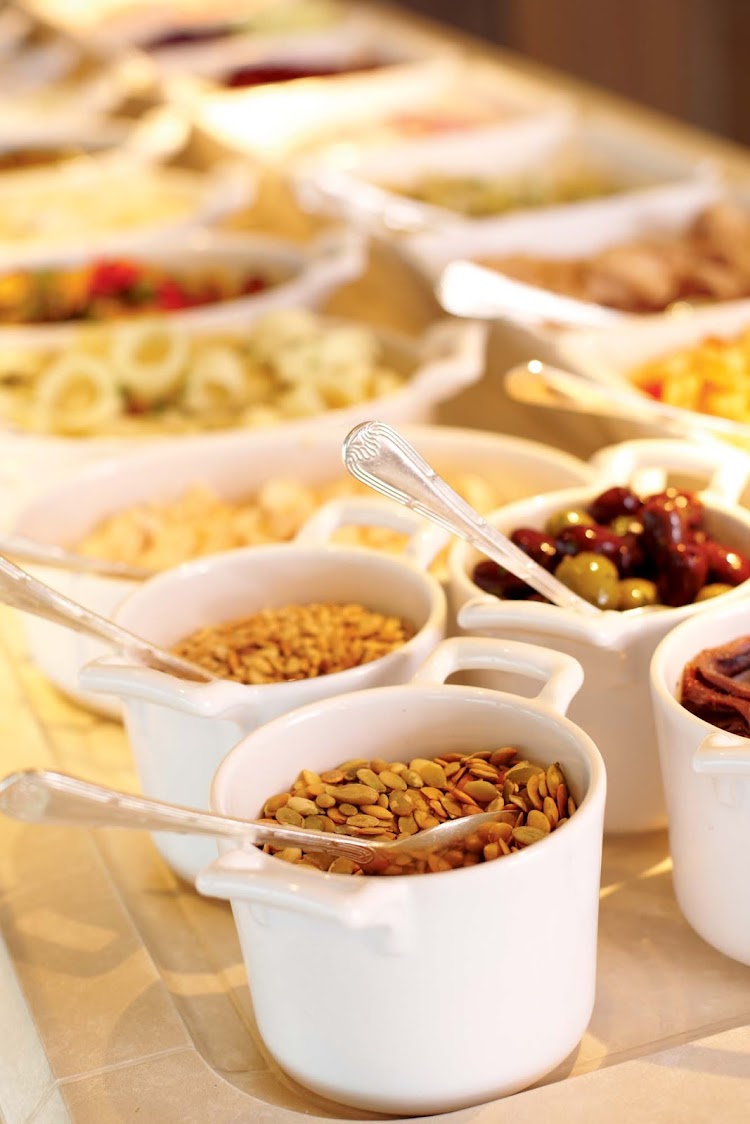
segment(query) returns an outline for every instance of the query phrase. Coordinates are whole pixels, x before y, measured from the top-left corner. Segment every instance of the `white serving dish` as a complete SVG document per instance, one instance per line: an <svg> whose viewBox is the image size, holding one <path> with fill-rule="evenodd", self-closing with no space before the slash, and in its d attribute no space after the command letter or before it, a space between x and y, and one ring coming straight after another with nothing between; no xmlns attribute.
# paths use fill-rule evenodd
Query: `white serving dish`
<svg viewBox="0 0 750 1124"><path fill-rule="evenodd" d="M679 231L692 221L703 209L721 199L726 193L710 168L705 174L684 182L578 204L512 214L474 224L457 224L407 237L401 244L405 252L429 281L438 287L442 271L451 262L462 259L485 260L516 254L526 254L550 259L581 258L640 236ZM559 343L561 328L540 318L538 309L520 306L506 311L501 319L525 334L527 345L538 358L560 363ZM615 327L620 320L625 333L634 325L663 322L671 315L663 313L635 316L608 309ZM602 305L567 297L584 323L601 314ZM530 294L544 295L548 291L529 285ZM480 291L476 293L477 310L484 307ZM472 302L466 297L467 315Z"/></svg>
<svg viewBox="0 0 750 1124"><path fill-rule="evenodd" d="M444 175L507 178L508 182L541 179L557 168L569 174L581 169L595 172L623 187L616 195L601 198L602 204L632 192L659 192L664 185L709 174L709 165L697 166L679 153L645 146L641 135L621 128L614 137L610 129L581 119L564 108L544 113L528 115L445 135L368 150L326 151L298 162L294 173L300 200L310 208L341 215L383 232L440 230L447 226L456 227L454 237L487 229L492 236L499 221L519 212L480 218L405 197L396 189L409 187L427 175ZM592 200L525 209L537 216L564 207L568 216Z"/></svg>
<svg viewBox="0 0 750 1124"><path fill-rule="evenodd" d="M228 274L257 271L281 278L280 282L260 292L194 308L150 315L165 315L173 326L183 328L191 334L243 330L264 314L275 309L297 307L318 309L335 289L361 275L366 263L366 244L363 236L349 227L327 231L305 246L262 234L228 233L209 229L189 231L179 242L171 240L165 244L147 245L130 255L133 260L178 271L199 269L224 271ZM90 322L80 321L44 325L0 325L0 346L16 349L61 348L88 332ZM81 247L67 257L65 266L74 266L91 259L88 248ZM134 317L109 318L107 326L133 322ZM93 330L102 330L100 321Z"/></svg>
<svg viewBox="0 0 750 1124"><path fill-rule="evenodd" d="M192 484L203 482L225 500L241 499L256 492L265 481L275 478L297 478L316 486L344 476L340 452L348 425L320 428L284 427L283 431L214 435L167 442L82 467L62 481L48 478L43 491L20 510L13 522L15 531L42 542L73 547L107 516L139 502L163 503L180 497ZM406 426L403 433L438 469L477 473L494 482L506 483L508 499L587 482L593 477L588 465L554 449L515 437L447 427ZM97 643L65 631L48 622L26 615L22 618L31 657L58 688L83 704L112 715L118 712L112 704L79 689L78 669L104 651ZM28 566L34 575L54 588L102 615L112 616L122 599L138 587L132 582L40 566Z"/></svg>
<svg viewBox="0 0 750 1124"><path fill-rule="evenodd" d="M425 55L424 46L410 48L410 36L399 37L399 49L394 52L392 39L384 41L371 25L368 33L359 28L318 40L316 51L301 50L299 43L287 54L280 48L273 55L245 60L261 62L344 62L366 46L384 57L393 57L393 64L373 70L269 84L241 89L225 89L207 77L173 76L163 82L170 100L189 116L197 127L228 147L269 160L283 158L299 144L312 142L321 135L329 141L339 128L350 128L382 116L404 111L404 106L422 102L443 90L447 81L456 73L456 60L445 49Z"/></svg>
<svg viewBox="0 0 750 1124"><path fill-rule="evenodd" d="M651 686L663 780L669 817L669 834L673 868L673 886L680 908L693 928L705 940L724 953L750 966L750 867L746 859L750 848L750 739L728 733L684 709L677 700L684 666L704 649L718 647L750 633L750 605L725 605L675 628L658 646L651 661Z"/></svg>
<svg viewBox="0 0 750 1124"><path fill-rule="evenodd" d="M86 463L137 451L156 444L177 448L192 441L222 442L233 437L264 457L277 442L303 445L314 440L317 433L327 429L338 435L339 442L354 425L375 415L394 424L431 421L436 405L478 380L483 372L486 330L483 324L447 320L434 323L417 339L374 329L383 346L385 362L410 376L403 388L376 399L268 428L224 430L220 433L155 437L80 437L46 436L7 430L0 433L0 524L8 522L23 503L39 492L45 483Z"/></svg>
<svg viewBox="0 0 750 1124"><path fill-rule="evenodd" d="M559 654L515 643L463 638L442 644L411 684L365 691L307 706L256 731L232 750L214 778L210 803L221 814L255 818L269 795L286 790L302 768L325 770L352 756L403 760L512 744L541 765L560 762L579 807L567 823L524 851L472 867L431 874L384 878L330 874L284 863L256 848L223 848L222 857L198 876L199 891L231 901L260 1035L275 1061L296 1080L319 1095L360 1108L408 1116L449 1111L513 1093L541 1078L569 1055L582 1036L593 1008L602 823L606 773L592 739L563 715L581 680L581 666ZM546 684L534 700L479 688L444 684L452 672L475 667L511 668ZM351 1018L344 1003L329 1001L333 978L353 987L361 980L371 998L365 1018ZM460 965L460 984L448 985L437 1010L434 997L448 965ZM378 1001L395 995L404 1018L394 1023L392 1002ZM540 1018L553 990L554 1014Z"/></svg>
<svg viewBox="0 0 750 1124"><path fill-rule="evenodd" d="M572 655L582 664L585 676L583 688L572 705L571 717L594 738L605 760L610 784L604 824L608 832L636 832L654 830L666 824L666 810L659 772L656 739L648 685L648 667L656 645L676 625L685 619L702 618L717 603L741 609L750 596L750 580L718 598L674 608L647 608L621 612L611 609L594 618L542 602L502 600L479 589L470 576L481 554L461 541L452 548L449 560L451 593L460 628L473 633L538 643ZM750 459L722 445L693 446L682 442L664 442L660 452L649 442L648 459L629 458L622 465L612 461L610 476L601 475L597 485L519 501L491 513L488 521L507 536L520 527L542 529L549 515L561 509L584 507L609 485L630 484L643 495L661 490L668 472L707 473L712 479L703 493L706 527L717 540L750 555L750 512L735 503L745 486L750 468Z"/></svg>
<svg viewBox="0 0 750 1124"><path fill-rule="evenodd" d="M622 326L616 325L606 329L570 330L560 333L555 343L556 359L561 366L568 367L600 384L631 392L636 403L647 413L651 399L631 382L630 375L638 366L663 355L696 345L709 336L732 338L750 327L750 298L679 311L672 314L629 319ZM664 430L656 418L652 427L609 418L604 421L614 440L622 440L650 429L654 434ZM676 415L684 420L686 428L701 432L701 415L692 411L675 408ZM750 447L750 427L737 423L727 429L735 431L735 436Z"/></svg>
<svg viewBox="0 0 750 1124"><path fill-rule="evenodd" d="M204 683L188 682L119 657L103 657L85 666L79 676L83 688L120 698L143 792L150 796L198 808L207 808L211 778L229 749L243 736L276 717L309 702L364 688L408 681L444 635L446 627L446 597L440 585L426 569L446 538L438 533L425 542L420 518L379 501L359 500L334 504L335 519L309 529L304 541L259 546L218 554L167 571L145 582L120 605L115 614L118 624L167 648L197 629L234 620L268 608L332 601L357 603L411 622L416 632L406 643L378 659L330 675L252 686L226 680ZM401 556L361 548L330 545L330 532L347 521L354 517L409 531L413 540ZM193 881L202 866L216 855L215 840L201 837L158 835L155 842L165 859L182 877Z"/></svg>
<svg viewBox="0 0 750 1124"><path fill-rule="evenodd" d="M246 163L234 160L223 162L206 174L173 168L157 168L147 159L143 159L143 175L161 178L185 203L185 211L173 217L152 218L144 211L143 221L124 230L102 228L90 231L85 238L85 257L90 257L134 252L151 245L157 238L162 246L178 246L189 231L213 222L252 202L256 187L256 175ZM74 160L44 169L0 177L0 208L18 206L18 200L26 201L37 192L40 207L49 208L51 200L61 193L74 198L80 193L82 207L93 191L102 192L122 190L139 166L126 148L99 161ZM8 269L61 264L81 260L83 243L80 230L70 229L61 223L49 225L49 210L44 210L38 232L25 239L0 240L0 269Z"/></svg>
<svg viewBox="0 0 750 1124"><path fill-rule="evenodd" d="M63 147L81 148L83 158L90 165L105 171L109 161L119 159L124 155L129 159L146 162L166 161L180 150L188 140L189 130L188 123L169 107L160 106L145 113L134 123L130 124L120 121L106 121L94 123L87 121L39 121L36 126L24 130L22 135L16 130L6 129L4 121L0 121L0 152L17 149L39 149ZM47 175L52 165L2 171L0 177L3 182L9 182L7 177L26 177ZM11 182L20 182L14 178Z"/></svg>

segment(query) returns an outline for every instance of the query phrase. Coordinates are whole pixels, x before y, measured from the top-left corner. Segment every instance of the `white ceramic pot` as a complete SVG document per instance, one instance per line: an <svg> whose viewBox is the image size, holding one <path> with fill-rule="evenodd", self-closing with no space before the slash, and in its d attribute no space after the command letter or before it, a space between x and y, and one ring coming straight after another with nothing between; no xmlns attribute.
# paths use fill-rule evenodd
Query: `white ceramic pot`
<svg viewBox="0 0 750 1124"><path fill-rule="evenodd" d="M227 501L238 501L254 494L267 480L275 478L297 479L316 487L342 477L341 446L348 427L313 430L306 426L300 429L200 436L162 443L80 468L61 481L55 480L36 498L26 503L15 521L14 530L39 542L72 548L105 518L130 506L142 503L166 503L179 498L193 485L201 482ZM475 473L499 488L508 500L586 482L593 476L586 464L553 448L508 436L452 427L405 427L404 433L441 472ZM96 641L68 632L44 620L24 615L22 620L31 657L57 687L82 704L111 715L120 711L101 696L83 692L78 683L80 667L104 653ZM37 578L103 616L111 617L124 596L138 588L137 583L37 566L28 566Z"/></svg>
<svg viewBox="0 0 750 1124"><path fill-rule="evenodd" d="M147 581L121 604L114 618L124 627L166 648L198 629L249 615L266 608L331 601L361 603L374 610L409 620L417 631L407 643L376 660L339 672L314 678L253 686L222 680L206 684L187 681L113 657L97 660L82 669L79 681L85 689L118 697L123 702L124 718L144 795L205 809L212 776L228 750L244 735L295 707L337 694L409 680L446 632L446 600L441 586L425 569L446 540L443 534L426 534L421 519L379 501L353 500L334 503L335 520L321 509L316 546L310 529L306 543L259 546L218 554L171 570ZM414 536L403 556L321 544L336 526L349 522L376 523L410 531ZM190 880L217 852L212 840L168 835L155 837L163 857L180 875Z"/></svg>
<svg viewBox="0 0 750 1124"><path fill-rule="evenodd" d="M681 620L706 614L716 602L704 601L677 608L645 608L622 613L610 610L593 619L546 603L502 600L480 591L470 576L481 554L461 542L452 549L449 563L451 594L459 608L458 623L464 630L489 636L508 637L552 647L578 658L584 669L586 682L571 707L571 717L597 742L606 763L610 786L604 827L610 832L630 832L651 830L665 825L666 817L648 683L650 659L657 644ZM705 524L712 537L750 555L750 513L731 502L744 489L750 462L744 455L721 446L692 447L686 443L666 443L663 457L637 469L637 457L629 461L634 485L642 495L661 490L666 469L712 472L711 485L700 495L705 505ZM600 482L598 486L570 490L514 503L490 515L489 521L508 536L519 527L541 529L552 512L571 507L584 507L608 485L630 483L626 476ZM720 597L720 603L742 606L750 594L750 582L746 582Z"/></svg>
<svg viewBox="0 0 750 1124"><path fill-rule="evenodd" d="M668 811L675 895L687 920L702 938L729 956L750 966L750 740L721 730L684 709L678 701L683 666L704 649L718 647L750 633L750 604L718 607L694 620L684 622L661 641L654 654L651 666L651 686L659 750Z"/></svg>
<svg viewBox="0 0 750 1124"><path fill-rule="evenodd" d="M197 878L199 891L232 901L258 1027L269 1053L299 1082L325 1096L362 1108L408 1115L446 1111L517 1091L550 1071L574 1049L589 1022L594 1000L598 898L605 777L601 756L587 735L562 715L582 679L581 667L567 656L510 642L460 638L443 642L410 685L370 690L308 706L259 730L236 746L219 770L212 786L212 807L221 813L256 818L268 795L287 789L302 768L326 769L353 755L402 760L516 744L536 763L561 763L579 808L564 826L528 849L485 864L435 874L384 878L337 875L287 865L255 848L229 851ZM444 684L450 674L468 667L512 668L545 684L534 701L484 689Z"/></svg>

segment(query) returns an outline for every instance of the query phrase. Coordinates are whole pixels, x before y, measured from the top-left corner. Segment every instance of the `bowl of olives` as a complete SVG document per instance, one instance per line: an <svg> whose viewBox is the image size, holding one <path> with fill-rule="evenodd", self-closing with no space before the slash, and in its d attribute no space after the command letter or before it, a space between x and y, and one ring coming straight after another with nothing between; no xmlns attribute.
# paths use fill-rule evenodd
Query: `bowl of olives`
<svg viewBox="0 0 750 1124"><path fill-rule="evenodd" d="M523 583L464 543L455 544L450 557L450 589L460 628L477 634L536 643L573 655L584 665L585 683L571 710L571 716L600 746L610 776L605 826L608 831L645 831L664 826L666 818L648 684L649 663L655 647L674 625L719 603L750 598L750 512L721 497L742 490L750 468L750 461L730 449L707 447L694 454L702 463L711 458L715 468L708 488L698 493L662 486L656 491L638 490L638 481L648 479L641 465L632 481L607 481L598 487L576 488L519 501L494 512L489 521L566 585L603 611L592 618L550 604ZM691 447L679 444L680 468ZM670 464L651 465L657 479Z"/></svg>

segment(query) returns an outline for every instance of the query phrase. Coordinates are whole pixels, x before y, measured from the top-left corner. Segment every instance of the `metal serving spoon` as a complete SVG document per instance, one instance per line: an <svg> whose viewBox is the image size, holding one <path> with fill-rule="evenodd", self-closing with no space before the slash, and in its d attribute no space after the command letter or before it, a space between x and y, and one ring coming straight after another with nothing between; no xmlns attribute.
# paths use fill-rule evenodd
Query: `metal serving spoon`
<svg viewBox="0 0 750 1124"><path fill-rule="evenodd" d="M537 563L490 524L455 492L396 430L383 422L369 421L356 426L346 438L343 447L344 464L352 475L382 494L406 506L465 540L546 597L554 604L591 617L601 617L602 611L576 594Z"/></svg>
<svg viewBox="0 0 750 1124"><path fill-rule="evenodd" d="M728 419L699 414L643 397L625 388L601 385L574 373L536 360L509 368L504 377L504 387L512 399L528 404L599 416L609 416L653 425L658 424L677 437L694 437L702 431L719 435L743 436L748 439L750 428Z"/></svg>
<svg viewBox="0 0 750 1124"><path fill-rule="evenodd" d="M22 535L12 534L0 534L0 555L9 556L55 568L60 568L78 572L85 572L107 577L119 578L127 580L141 581L153 575L156 571L128 563L86 556L53 544L42 543Z"/></svg>
<svg viewBox="0 0 750 1124"><path fill-rule="evenodd" d="M95 613L39 581L7 559L0 556L0 602L22 611L28 612L101 641L137 659L147 666L191 681L214 682L218 678L197 665L178 657L121 627L110 620Z"/></svg>
<svg viewBox="0 0 750 1124"><path fill-rule="evenodd" d="M13 818L29 822L91 827L121 827L225 837L257 845L298 846L307 851L351 859L364 867L376 859L441 849L473 833L478 825L497 820L499 812L480 813L455 819L397 842L367 841L350 836L236 819L121 792L54 771L29 769L8 775L0 783L0 811Z"/></svg>
<svg viewBox="0 0 750 1124"><path fill-rule="evenodd" d="M435 289L438 301L447 312L462 317L489 319L497 317L534 323L546 321L558 326L601 327L623 322L624 318L621 313L520 282L501 273L467 260L458 259L449 263L440 274Z"/></svg>

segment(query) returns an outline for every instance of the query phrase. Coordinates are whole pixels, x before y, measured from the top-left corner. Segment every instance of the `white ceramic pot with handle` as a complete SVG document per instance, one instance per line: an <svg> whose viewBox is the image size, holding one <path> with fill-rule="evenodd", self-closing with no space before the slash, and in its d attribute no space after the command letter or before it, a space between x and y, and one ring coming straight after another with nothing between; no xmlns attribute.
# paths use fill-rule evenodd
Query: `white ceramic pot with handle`
<svg viewBox="0 0 750 1124"><path fill-rule="evenodd" d="M118 657L103 657L82 668L79 681L84 689L117 697L123 704L125 725L134 753L142 791L146 795L194 807L207 808L211 778L228 750L243 736L281 714L313 701L362 688L409 681L446 632L446 598L441 586L426 569L446 539L412 514L377 500L355 499L334 502L317 513L315 526L306 531L305 542L251 547L215 555L178 567L146 581L120 605L114 617L119 624L167 649L195 630L248 616L263 609L322 602L354 603L410 622L416 631L404 645L371 662L320 677L253 685L223 679L208 683L189 682ZM355 522L386 525L413 535L402 557L363 548L324 545L337 526ZM189 880L217 853L212 839L166 835L155 837L161 854L177 873Z"/></svg>
<svg viewBox="0 0 750 1124"><path fill-rule="evenodd" d="M651 666L651 686L660 758L669 818L669 831L675 894L684 916L700 936L725 954L750 966L750 739L723 731L685 709L679 701L683 667L705 649L718 647L750 634L750 603L741 606L729 604L681 624L662 640L654 654Z"/></svg>
<svg viewBox="0 0 750 1124"><path fill-rule="evenodd" d="M668 631L683 620L710 612L714 601L697 602L676 608L651 607L623 612L609 610L593 618L541 602L501 600L480 590L471 577L480 553L461 542L454 547L449 558L451 595L457 607L459 627L469 632L541 644L574 656L584 667L586 682L571 707L571 718L590 734L604 755L610 784L605 823L607 832L649 831L666 825L666 815L648 683L650 661L655 648ZM639 494L651 494L663 488L667 470L710 473L711 483L700 495L704 503L705 527L714 538L750 556L750 513L731 502L743 491L750 466L745 455L719 445L694 446L680 442L665 442L660 459L650 447L641 459L632 453L628 460L628 475L604 475L596 487L577 488L516 502L493 513L488 520L507 536L520 527L542 529L550 515L563 509L584 507L608 486L633 482ZM716 600L723 604L743 605L750 595L748 580Z"/></svg>
<svg viewBox="0 0 750 1124"><path fill-rule="evenodd" d="M475 866L431 874L383 878L329 874L283 862L255 848L228 850L197 878L199 891L232 901L259 1031L271 1055L296 1080L320 1094L360 1108L409 1115L447 1111L517 1091L547 1073L573 1050L587 1027L594 1001L599 878L605 777L601 756L588 736L563 716L582 679L581 667L567 655L515 643L463 637L444 641L410 684L365 691L313 704L268 724L236 745L220 768L212 785L212 807L223 814L256 817L269 795L286 790L303 767L322 772L353 756L402 760L512 745L541 766L559 762L579 807L562 827L523 851ZM535 699L444 682L453 672L476 667L514 670L545 684Z"/></svg>

